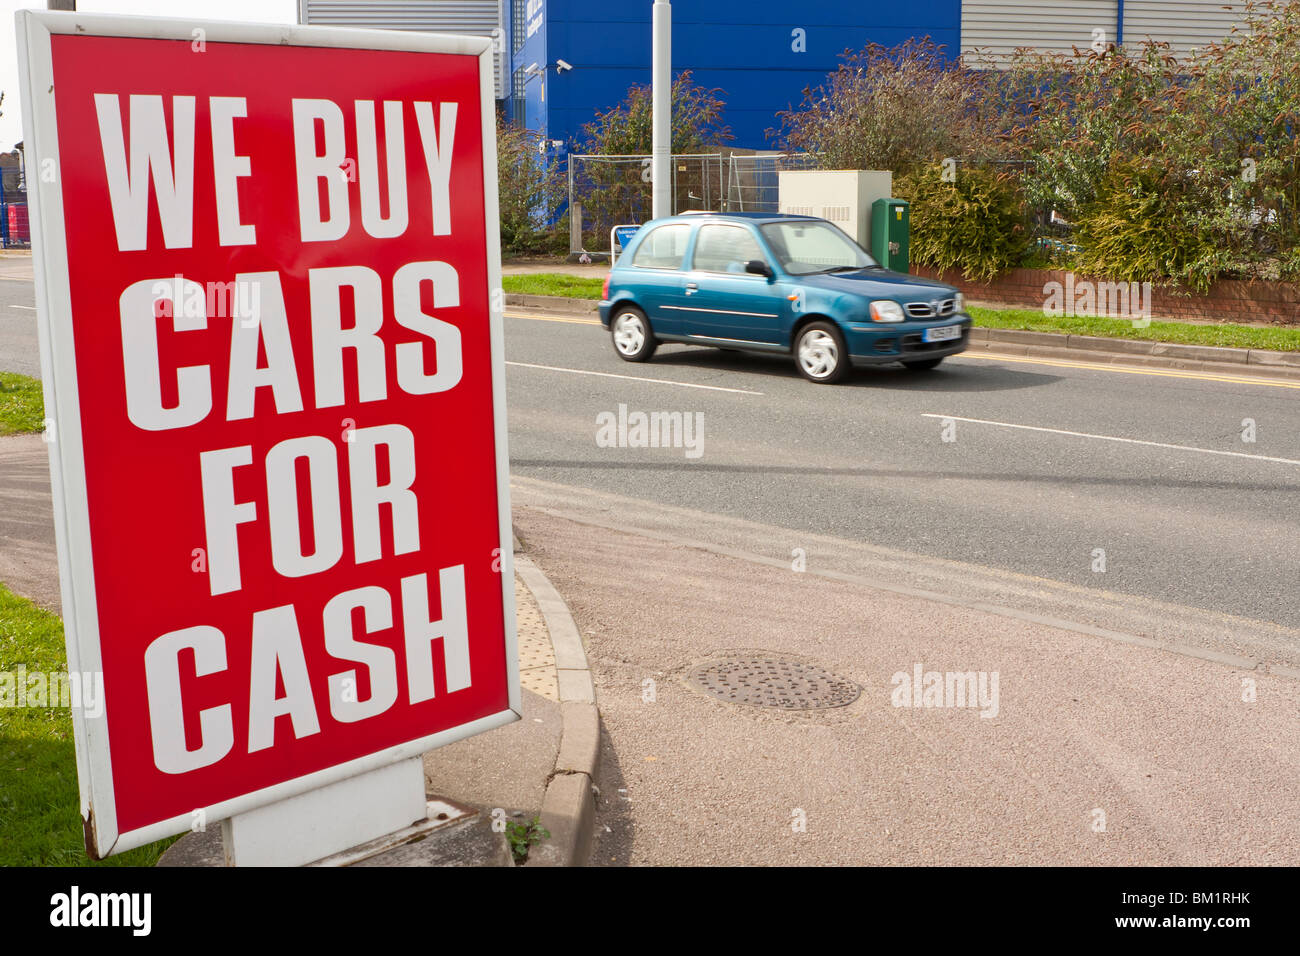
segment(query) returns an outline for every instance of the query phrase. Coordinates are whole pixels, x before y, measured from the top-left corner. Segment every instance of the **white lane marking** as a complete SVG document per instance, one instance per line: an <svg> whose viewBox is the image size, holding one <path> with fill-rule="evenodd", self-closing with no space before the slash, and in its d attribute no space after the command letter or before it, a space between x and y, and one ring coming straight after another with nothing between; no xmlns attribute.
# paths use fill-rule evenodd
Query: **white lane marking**
<svg viewBox="0 0 1300 956"><path fill-rule="evenodd" d="M1048 433L1169 449L1295 465L1300 465L1300 460L1265 456L1236 452L1157 442L1071 431L1051 428L960 417L958 416L923 413L922 417L942 419L1000 427Z"/></svg>
<svg viewBox="0 0 1300 956"><path fill-rule="evenodd" d="M759 396L765 394L756 391L673 381L603 372L507 361L505 365L520 367L578 374L631 380L682 387Z"/></svg>
<svg viewBox="0 0 1300 956"><path fill-rule="evenodd" d="M15 309L19 309L31 311L36 311L36 308L27 306L19 305L11 305L10 307Z"/></svg>

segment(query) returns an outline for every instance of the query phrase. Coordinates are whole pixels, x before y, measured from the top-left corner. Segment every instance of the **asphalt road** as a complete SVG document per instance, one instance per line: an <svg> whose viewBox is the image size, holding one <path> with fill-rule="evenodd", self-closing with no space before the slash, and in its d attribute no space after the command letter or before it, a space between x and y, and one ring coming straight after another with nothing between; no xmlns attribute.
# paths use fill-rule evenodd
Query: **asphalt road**
<svg viewBox="0 0 1300 956"><path fill-rule="evenodd" d="M1284 386L1216 380L1203 373L1085 367L1075 362L958 356L929 374L892 367L857 371L846 385L817 387L798 376L789 360L683 347L663 347L649 363L632 365L617 359L602 329L576 320L507 319L508 393L513 474L866 545L1002 571L1098 592L1212 611L1292 627L1300 626L1300 497L1300 382ZM687 458L686 449L599 447L598 415L617 412L621 403L631 411L677 411L702 415L703 439L699 457ZM1242 441L1245 419L1253 420L1255 442Z"/></svg>
<svg viewBox="0 0 1300 956"><path fill-rule="evenodd" d="M700 514L748 520L793 532L1022 575L1110 595L1123 595L1300 628L1300 401L1300 387L1220 380L1202 373L1104 368L1054 360L959 357L922 375L894 367L858 371L840 386L814 386L782 359L668 345L646 364L625 364L614 355L604 331L584 319L528 318L507 318L508 397L512 475L687 508ZM0 369L40 375L30 258L0 259ZM696 449L600 447L597 418L622 406L633 412L681 412L702 426ZM1254 442L1242 441L1244 420L1254 422Z"/></svg>
<svg viewBox="0 0 1300 956"><path fill-rule="evenodd" d="M37 337L32 265L32 259L27 256L6 256L0 259L0 371L16 372L40 378L39 346Z"/></svg>

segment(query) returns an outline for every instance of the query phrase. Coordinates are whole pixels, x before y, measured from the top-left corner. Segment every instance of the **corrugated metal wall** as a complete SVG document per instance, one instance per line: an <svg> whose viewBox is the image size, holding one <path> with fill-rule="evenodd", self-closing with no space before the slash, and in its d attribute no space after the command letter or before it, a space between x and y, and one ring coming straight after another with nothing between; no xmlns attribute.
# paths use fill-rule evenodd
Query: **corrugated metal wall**
<svg viewBox="0 0 1300 956"><path fill-rule="evenodd" d="M314 25L382 28L491 37L495 31L504 36L500 0L299 0L299 23ZM495 82L497 99L503 98L506 90L503 61L503 43L496 52Z"/></svg>
<svg viewBox="0 0 1300 956"><path fill-rule="evenodd" d="M1104 30L1107 42L1116 40L1117 0L963 0L961 16L961 53L966 54L978 49L997 57L1006 56L1019 47L1029 47L1050 52L1070 53L1072 46L1086 51L1093 41L1095 27ZM1179 6L1179 0L1164 0L1166 6Z"/></svg>
<svg viewBox="0 0 1300 956"><path fill-rule="evenodd" d="M1124 38L1126 44L1140 42L1148 37L1170 43L1175 54L1222 40L1242 18L1244 7L1243 2L1230 0L1124 0Z"/></svg>
<svg viewBox="0 0 1300 956"><path fill-rule="evenodd" d="M1073 45L1084 51L1092 44L1096 27L1104 30L1106 43L1116 41L1118 0L963 0L961 18L963 54L979 49L1001 57L1022 46L1046 51L1068 53ZM1245 8L1242 0L1124 0L1124 20L1123 39L1126 45L1139 43L1148 38L1170 43L1176 53L1223 39L1241 19Z"/></svg>

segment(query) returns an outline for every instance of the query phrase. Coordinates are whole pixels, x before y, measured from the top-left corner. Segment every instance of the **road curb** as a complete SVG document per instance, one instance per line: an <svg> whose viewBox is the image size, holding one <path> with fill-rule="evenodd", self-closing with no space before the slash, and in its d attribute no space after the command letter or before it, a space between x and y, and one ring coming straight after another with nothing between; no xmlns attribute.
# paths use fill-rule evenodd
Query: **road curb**
<svg viewBox="0 0 1300 956"><path fill-rule="evenodd" d="M509 294L505 296L506 305L548 311L584 315L598 313L597 304L595 300L556 296Z"/></svg>
<svg viewBox="0 0 1300 956"><path fill-rule="evenodd" d="M1267 350L1202 346L1022 330L976 327L971 328L971 350L1002 351L1029 357L1063 358L1106 364L1136 364L1149 367L1219 372L1229 374L1290 379L1300 379L1300 352L1282 352ZM594 315L598 311L596 301L561 297L507 294L506 305L569 314Z"/></svg>
<svg viewBox="0 0 1300 956"><path fill-rule="evenodd" d="M525 554L515 553L515 571L537 603L549 632L555 656L561 708L561 740L555 763L548 781L540 813L542 825L552 836L530 853L526 866L584 866L589 860L594 837L595 819L594 783L599 763L600 724L594 686L581 636L566 603L543 572Z"/></svg>

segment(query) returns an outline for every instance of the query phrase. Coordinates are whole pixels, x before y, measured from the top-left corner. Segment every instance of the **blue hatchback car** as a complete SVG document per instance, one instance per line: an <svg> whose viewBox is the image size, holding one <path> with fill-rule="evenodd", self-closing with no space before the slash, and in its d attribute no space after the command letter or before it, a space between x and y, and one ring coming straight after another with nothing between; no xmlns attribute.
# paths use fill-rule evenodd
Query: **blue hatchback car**
<svg viewBox="0 0 1300 956"><path fill-rule="evenodd" d="M611 269L599 308L602 325L610 331L615 352L629 363L648 360L661 342L793 355L797 369L812 382L831 383L842 379L852 366L899 362L911 370L930 370L945 357L968 348L970 322L959 290L940 282L886 270L833 223L813 217L749 213L729 214L693 213L651 221L639 230Z"/></svg>

